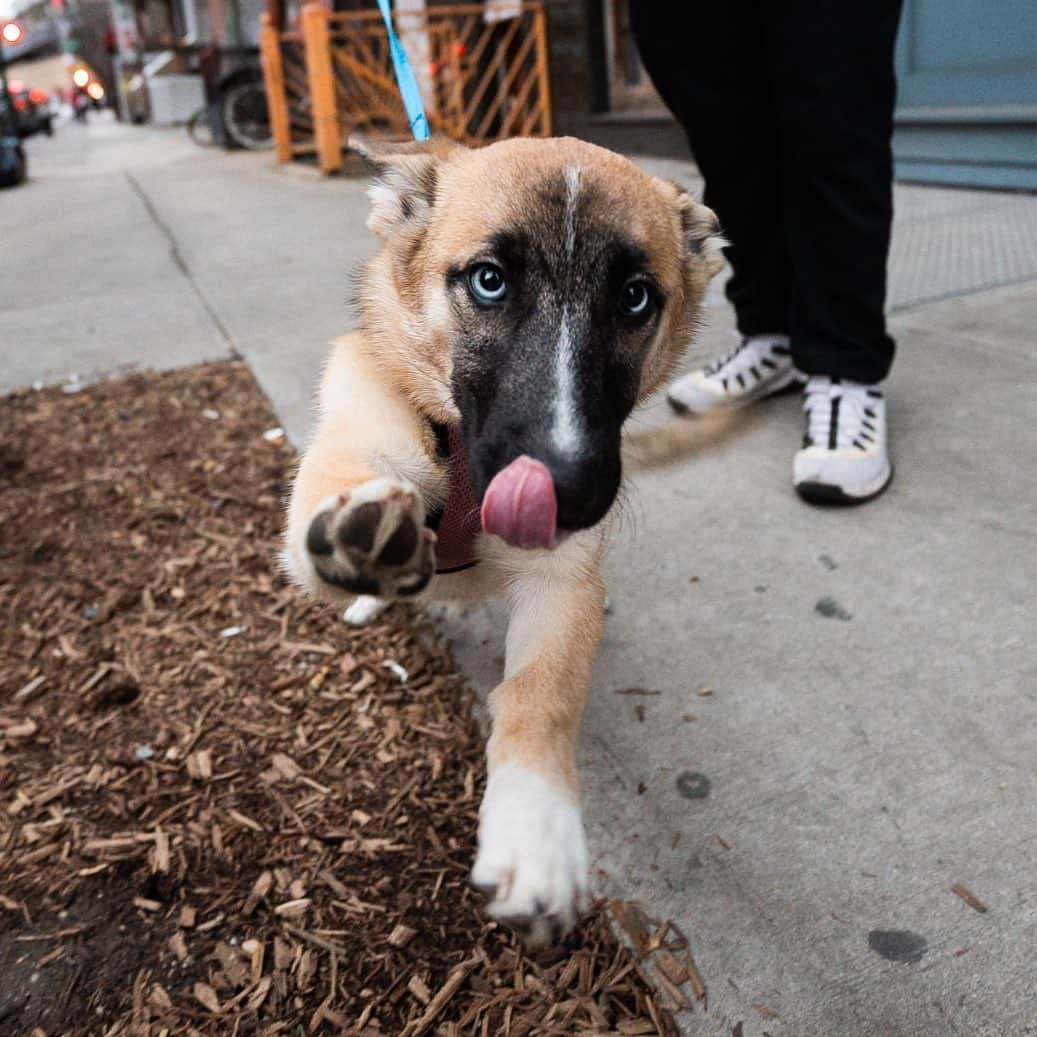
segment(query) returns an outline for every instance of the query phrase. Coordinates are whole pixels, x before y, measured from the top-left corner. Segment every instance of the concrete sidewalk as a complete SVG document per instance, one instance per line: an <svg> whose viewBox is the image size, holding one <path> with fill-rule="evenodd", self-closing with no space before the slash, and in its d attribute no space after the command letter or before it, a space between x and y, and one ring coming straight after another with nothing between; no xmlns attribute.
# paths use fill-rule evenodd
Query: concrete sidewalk
<svg viewBox="0 0 1037 1037"><path fill-rule="evenodd" d="M901 346L889 396L896 480L886 497L861 510L832 511L807 508L791 493L791 458L802 432L796 399L771 401L743 434L677 468L637 478L624 530L607 563L612 603L580 748L598 890L639 900L686 931L709 989L709 1006L682 1019L686 1034L818 1037L1035 1037L1037 1033L1037 649L1035 641L1037 394L1037 198L900 186L891 278L892 326ZM349 324L350 272L369 251L363 182L277 172L266 157L201 151L181 135L101 124L30 142L33 183L0 196L2 388L100 373L126 365L165 367L238 352L252 365L296 441L304 440L323 341ZM503 634L490 609L479 608L451 628L460 658L480 687L491 687L499 675ZM717 291L691 361L727 348L730 317ZM652 168L693 184L691 164L655 160ZM950 890L964 884L990 909L980 914ZM615 693L632 685L660 692L638 701Z"/></svg>

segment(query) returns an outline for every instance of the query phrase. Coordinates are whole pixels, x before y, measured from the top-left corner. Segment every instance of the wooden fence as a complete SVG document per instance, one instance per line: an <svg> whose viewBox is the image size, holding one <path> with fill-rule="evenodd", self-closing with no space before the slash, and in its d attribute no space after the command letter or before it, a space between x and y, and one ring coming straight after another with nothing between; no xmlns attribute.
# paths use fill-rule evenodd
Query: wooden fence
<svg viewBox="0 0 1037 1037"><path fill-rule="evenodd" d="M319 1L305 4L298 28L279 29L270 15L264 16L261 38L263 68L278 161L287 162L297 155L315 154L324 173L340 169L345 139L355 130L407 138L410 129L394 78L387 35L378 10L331 13ZM487 23L483 4L433 6L421 12L397 11L396 29L415 68L432 130L466 142L484 142L514 136L550 136L552 129L545 14L540 2L525 2L516 18Z"/></svg>

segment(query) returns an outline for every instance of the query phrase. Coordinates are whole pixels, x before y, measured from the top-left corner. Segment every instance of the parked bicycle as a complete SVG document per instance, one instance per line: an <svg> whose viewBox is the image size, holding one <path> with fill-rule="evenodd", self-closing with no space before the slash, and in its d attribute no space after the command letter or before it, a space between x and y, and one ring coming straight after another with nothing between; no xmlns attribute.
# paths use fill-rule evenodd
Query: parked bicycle
<svg viewBox="0 0 1037 1037"><path fill-rule="evenodd" d="M187 124L188 134L199 146L212 146L217 144L251 150L261 150L273 147L273 137L262 74L255 48L222 48L208 47L197 52L209 100L191 116Z"/></svg>
<svg viewBox="0 0 1037 1037"><path fill-rule="evenodd" d="M252 150L264 150L274 146L265 91L262 81L238 82L223 92L215 106L207 104L198 109L188 121L187 128L192 140L201 146L212 146L220 142L220 128L226 136L226 140L234 147ZM219 120L220 125L213 126L214 117Z"/></svg>

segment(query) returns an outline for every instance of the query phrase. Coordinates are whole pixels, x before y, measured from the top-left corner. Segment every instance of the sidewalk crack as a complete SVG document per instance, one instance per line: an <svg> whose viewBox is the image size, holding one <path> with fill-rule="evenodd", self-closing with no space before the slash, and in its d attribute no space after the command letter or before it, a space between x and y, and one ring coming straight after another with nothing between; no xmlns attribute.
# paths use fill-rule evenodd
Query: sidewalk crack
<svg viewBox="0 0 1037 1037"><path fill-rule="evenodd" d="M124 174L131 188L138 197L152 222L168 242L172 260L185 279L220 336L228 346L233 359L241 359L241 355L234 342L232 335L211 301L194 275L184 258L173 230L162 218L152 200L136 177L128 170Z"/></svg>

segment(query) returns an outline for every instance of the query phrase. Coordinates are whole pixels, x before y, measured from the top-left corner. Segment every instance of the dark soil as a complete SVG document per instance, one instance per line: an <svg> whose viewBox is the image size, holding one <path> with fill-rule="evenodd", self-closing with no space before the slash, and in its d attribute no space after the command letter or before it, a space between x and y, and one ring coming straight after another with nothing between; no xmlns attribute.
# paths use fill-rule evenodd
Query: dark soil
<svg viewBox="0 0 1037 1037"><path fill-rule="evenodd" d="M565 950L530 960L509 933L484 920L466 878L474 850L483 745L468 689L436 634L413 613L398 607L363 632L350 629L331 608L311 605L277 574L280 506L295 458L287 444L262 436L277 420L243 364L222 363L160 375L137 375L66 394L55 388L0 400L0 1034L68 1035L483 1034L671 1033L674 1025L659 1001L681 1003L680 986L653 995L640 962L619 944L600 904ZM652 928L626 904L615 912L642 952L652 947ZM664 925L653 944L684 950Z"/></svg>

